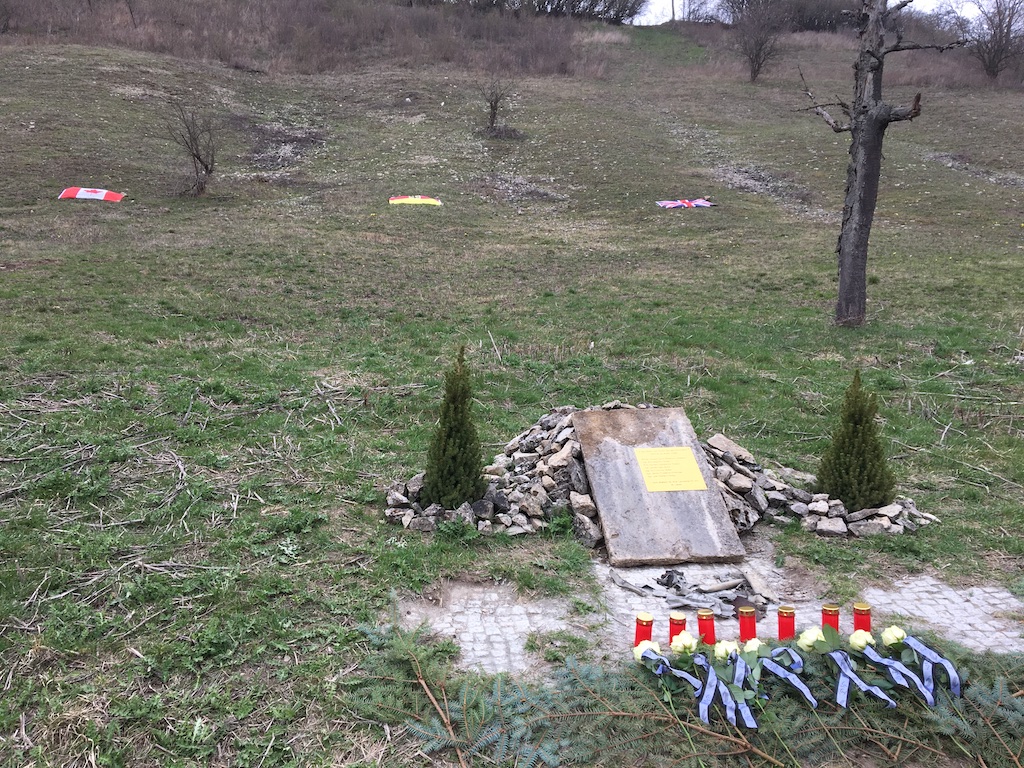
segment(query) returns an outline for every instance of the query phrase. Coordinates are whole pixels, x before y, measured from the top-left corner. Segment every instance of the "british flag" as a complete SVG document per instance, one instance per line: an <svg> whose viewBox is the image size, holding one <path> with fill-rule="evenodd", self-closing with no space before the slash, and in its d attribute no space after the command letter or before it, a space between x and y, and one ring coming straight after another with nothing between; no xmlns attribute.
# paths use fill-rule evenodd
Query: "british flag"
<svg viewBox="0 0 1024 768"><path fill-rule="evenodd" d="M712 207L714 204L704 198L698 198L696 199L685 199L657 201L657 205L663 208L689 208Z"/></svg>

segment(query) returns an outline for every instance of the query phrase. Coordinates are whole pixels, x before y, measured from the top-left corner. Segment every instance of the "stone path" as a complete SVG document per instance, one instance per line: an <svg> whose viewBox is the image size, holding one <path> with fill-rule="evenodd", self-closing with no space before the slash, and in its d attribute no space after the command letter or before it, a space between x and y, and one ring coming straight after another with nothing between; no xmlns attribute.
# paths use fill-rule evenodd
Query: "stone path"
<svg viewBox="0 0 1024 768"><path fill-rule="evenodd" d="M525 651L528 636L563 631L589 640L591 660L614 662L628 659L633 639L635 614L647 610L656 617L652 637L667 649L668 609L663 599L638 595L613 584L609 565L597 562L593 566L601 591L597 600L548 598L530 601L517 596L512 586L455 582L444 585L434 600L406 600L398 606L404 626L412 628L426 622L437 634L455 640L462 649L460 664L464 669L491 673L542 674L548 666L540 654ZM1024 651L1024 603L1003 588L990 586L955 589L928 575L899 578L889 589L866 588L860 598L872 605L876 638L883 627L895 622L909 631L929 630L969 648L1003 653ZM797 632L820 621L821 600L804 588L786 589L786 575L766 559L748 559L747 564L758 570L797 610ZM727 565L676 565L694 582L710 581L736 567ZM631 584L651 583L666 570L665 566L615 569ZM716 620L718 639L735 639L739 633L736 620ZM777 624L774 606L758 626L760 636L775 637ZM852 608L842 606L840 629L845 633L852 631ZM695 612L687 611L687 629L695 630Z"/></svg>

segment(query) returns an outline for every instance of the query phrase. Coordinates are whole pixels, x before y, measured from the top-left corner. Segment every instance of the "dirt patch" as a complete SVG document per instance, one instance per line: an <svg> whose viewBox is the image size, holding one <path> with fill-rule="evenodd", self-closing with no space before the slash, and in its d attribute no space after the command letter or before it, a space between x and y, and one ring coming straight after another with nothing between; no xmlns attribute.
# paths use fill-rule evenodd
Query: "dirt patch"
<svg viewBox="0 0 1024 768"><path fill-rule="evenodd" d="M260 170L268 171L294 167L300 163L305 155L316 148L326 145L327 140L323 131L305 126L288 126L281 123L265 123L249 127L256 139L248 159Z"/></svg>
<svg viewBox="0 0 1024 768"><path fill-rule="evenodd" d="M486 199L507 201L514 203L529 201L556 202L567 202L570 198L553 187L555 180L551 178L527 177L504 174L488 174L471 183L471 189Z"/></svg>

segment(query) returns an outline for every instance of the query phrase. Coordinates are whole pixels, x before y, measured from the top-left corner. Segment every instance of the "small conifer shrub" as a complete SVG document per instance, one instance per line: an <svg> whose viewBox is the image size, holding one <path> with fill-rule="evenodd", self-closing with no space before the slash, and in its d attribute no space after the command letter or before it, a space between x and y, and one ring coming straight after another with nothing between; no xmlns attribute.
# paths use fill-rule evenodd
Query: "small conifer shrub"
<svg viewBox="0 0 1024 768"><path fill-rule="evenodd" d="M847 509L854 511L886 505L893 500L895 478L886 461L885 452L879 436L875 420L877 405L875 394L862 388L859 369L844 396L840 422L833 435L832 441L823 456L818 474L818 490L842 500Z"/></svg>
<svg viewBox="0 0 1024 768"><path fill-rule="evenodd" d="M469 371L465 363L465 347L461 346L454 366L445 373L444 390L438 426L429 447L421 500L425 504L440 503L445 509L455 509L463 503L476 501L482 497L487 487L482 475L482 448L471 413L472 393Z"/></svg>

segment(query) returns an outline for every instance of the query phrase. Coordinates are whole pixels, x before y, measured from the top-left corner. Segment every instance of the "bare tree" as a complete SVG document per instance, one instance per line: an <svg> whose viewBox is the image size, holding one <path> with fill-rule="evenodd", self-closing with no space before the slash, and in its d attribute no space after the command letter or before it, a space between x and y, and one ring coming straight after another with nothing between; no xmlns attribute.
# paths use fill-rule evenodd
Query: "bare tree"
<svg viewBox="0 0 1024 768"><path fill-rule="evenodd" d="M969 53L978 60L987 76L993 80L997 79L1001 73L1024 55L1024 0L988 0L974 3L978 13L973 19L958 15L957 23L962 35L967 41L966 45Z"/></svg>
<svg viewBox="0 0 1024 768"><path fill-rule="evenodd" d="M851 132L851 138L842 223L837 245L839 290L835 313L835 324L842 326L860 326L865 322L868 245L878 193L884 135L890 123L912 120L921 114L921 93L917 94L910 105L895 106L884 102L882 94L884 65L887 55L901 51L928 48L942 50L963 44L959 41L946 45L922 45L904 40L898 14L914 0L901 0L891 9L887 7L887 0L860 0L857 21L860 44L856 65L853 103L817 104L812 108L835 132ZM839 106L848 121L842 124L827 112L827 106ZM814 102L810 89L805 93Z"/></svg>
<svg viewBox="0 0 1024 768"><path fill-rule="evenodd" d="M765 67L781 54L780 41L782 36L787 29L787 18L784 4L778 0L746 0L740 8L732 11L739 50L747 63L750 82L755 82Z"/></svg>
<svg viewBox="0 0 1024 768"><path fill-rule="evenodd" d="M515 85L514 81L495 78L484 88L483 93L484 98L488 106L488 121L487 130L493 133L496 129L496 124L498 112L502 103L508 99L514 91Z"/></svg>
<svg viewBox="0 0 1024 768"><path fill-rule="evenodd" d="M208 181L214 173L217 141L216 131L213 121L208 117L186 109L179 104L175 104L175 114L168 124L168 132L173 141L185 151L192 165L193 172L186 192L199 197L205 192Z"/></svg>

